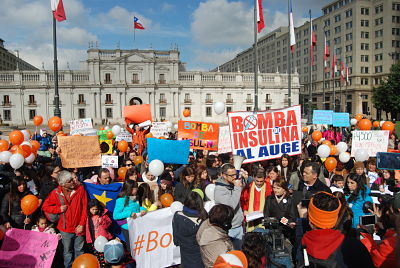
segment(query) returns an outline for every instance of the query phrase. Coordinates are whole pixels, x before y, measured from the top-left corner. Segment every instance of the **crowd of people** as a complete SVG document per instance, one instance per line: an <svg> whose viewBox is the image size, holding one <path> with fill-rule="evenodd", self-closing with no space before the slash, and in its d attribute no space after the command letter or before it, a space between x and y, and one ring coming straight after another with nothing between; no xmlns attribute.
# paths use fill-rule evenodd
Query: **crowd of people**
<svg viewBox="0 0 400 268"><path fill-rule="evenodd" d="M232 153L219 154L206 150L194 150L189 154L188 165L165 165L165 171L159 176L154 176L149 169L145 134L149 131L135 127L132 131L134 138L126 152L120 152L115 141L113 154L118 156L119 167L126 167L126 176L120 179L117 174L118 169L95 167L67 169L63 168L56 136L52 137L45 131L32 137L40 142L39 152L35 161L14 171L7 163L0 163L0 223L5 229L18 228L57 235L60 242L52 267L71 267L75 259L83 253L94 253L102 267L135 267L135 261L131 255L127 218L136 219L163 207L160 197L167 192L183 204L183 209L174 214L172 225L174 244L180 247L181 267L253 267L394 267L399 264L400 200L400 177L392 170L378 170L375 158L370 157L366 162L358 162L353 159L346 163L339 162L336 168L330 172L323 166L323 160L316 154L319 143L311 138L312 130L302 136L302 154L296 156L282 155L279 159L243 164L240 170L236 170ZM122 182L122 188L117 198L114 211L110 212L96 199L90 199L84 187L83 182L102 185ZM323 133L324 138L334 144L344 141L351 146L351 132L346 129L340 130L331 128ZM21 211L21 199L30 193L38 197L40 206L35 213L25 216ZM126 242L115 237L111 229L112 221L118 222ZM110 240L100 253L94 245L100 235ZM372 229L359 220L366 215L375 216ZM392 133L390 147L397 149L396 136ZM135 161L138 155L144 158L140 164ZM213 196L206 195L211 184ZM206 201L213 201L211 206L205 207ZM239 266L226 266L239 261Z"/></svg>

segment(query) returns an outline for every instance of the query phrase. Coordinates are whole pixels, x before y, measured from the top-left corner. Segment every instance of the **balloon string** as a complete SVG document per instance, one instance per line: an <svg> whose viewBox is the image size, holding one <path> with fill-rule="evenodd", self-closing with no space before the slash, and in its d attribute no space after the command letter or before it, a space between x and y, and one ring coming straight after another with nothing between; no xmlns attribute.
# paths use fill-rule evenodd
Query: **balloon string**
<svg viewBox="0 0 400 268"><path fill-rule="evenodd" d="M24 230L26 230L26 223L24 223ZM25 220L28 218L27 214Z"/></svg>

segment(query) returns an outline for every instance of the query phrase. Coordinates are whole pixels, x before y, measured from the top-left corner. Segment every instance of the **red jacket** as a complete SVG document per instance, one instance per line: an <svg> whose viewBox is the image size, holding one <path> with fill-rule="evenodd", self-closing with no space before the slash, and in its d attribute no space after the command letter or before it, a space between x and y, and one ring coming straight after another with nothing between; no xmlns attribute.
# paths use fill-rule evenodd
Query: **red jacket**
<svg viewBox="0 0 400 268"><path fill-rule="evenodd" d="M396 242L396 234L393 230L389 229L386 233L384 239L379 245L375 242L370 234L364 233L360 233L364 237L361 241L370 253L375 266L382 268L388 268L396 266L396 258L395 254Z"/></svg>
<svg viewBox="0 0 400 268"><path fill-rule="evenodd" d="M87 220L86 225L86 242L89 243L94 243L98 236L103 236L109 240L113 239L113 235L109 232L108 228L111 226L112 222L109 216L108 215L108 210L104 208L104 211L102 215L96 216L91 216L92 218L95 236L93 239L91 235L90 236L90 231L89 220Z"/></svg>
<svg viewBox="0 0 400 268"><path fill-rule="evenodd" d="M249 209L250 192L251 186L254 182L255 181L253 181L242 190L240 200L241 207L243 211L248 211ZM267 197L272 194L272 190L271 181L268 176L265 181L265 187L266 185L265 192L265 197Z"/></svg>
<svg viewBox="0 0 400 268"><path fill-rule="evenodd" d="M79 225L85 227L87 216L87 194L83 186L79 185L71 194L70 198L70 202L68 202L61 190L61 186L59 186L51 192L45 201L42 208L44 212L55 214L60 214L61 210L60 208L62 204L59 198L58 194L60 194L64 200L64 204L68 206L67 210L63 213L65 217L61 214L56 228L60 231L70 233L75 233L75 228ZM83 235L86 229L84 228L82 233L77 235Z"/></svg>

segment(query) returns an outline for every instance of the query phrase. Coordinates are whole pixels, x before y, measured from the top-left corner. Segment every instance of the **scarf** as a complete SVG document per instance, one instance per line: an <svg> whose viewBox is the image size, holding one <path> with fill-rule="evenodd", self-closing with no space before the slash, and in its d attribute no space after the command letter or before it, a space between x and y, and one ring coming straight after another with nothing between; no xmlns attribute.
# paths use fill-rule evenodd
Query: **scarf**
<svg viewBox="0 0 400 268"><path fill-rule="evenodd" d="M254 191L256 191L256 187L254 181L251 185L250 190L249 206L248 213L253 212L254 200ZM260 195L260 211L263 211L265 202L266 189L265 182L264 184L261 188Z"/></svg>

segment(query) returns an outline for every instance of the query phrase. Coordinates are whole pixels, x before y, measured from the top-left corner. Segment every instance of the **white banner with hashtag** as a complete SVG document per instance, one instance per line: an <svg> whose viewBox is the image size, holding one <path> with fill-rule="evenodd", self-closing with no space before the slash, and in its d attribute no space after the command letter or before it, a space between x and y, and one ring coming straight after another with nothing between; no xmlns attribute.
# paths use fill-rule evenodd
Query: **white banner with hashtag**
<svg viewBox="0 0 400 268"><path fill-rule="evenodd" d="M148 212L145 216L134 219L128 219L129 233L132 257L136 260L137 267L144 268L160 268L180 264L180 256L179 247L176 247L173 242L173 238L172 223L173 215L170 208L164 208L152 212Z"/></svg>

